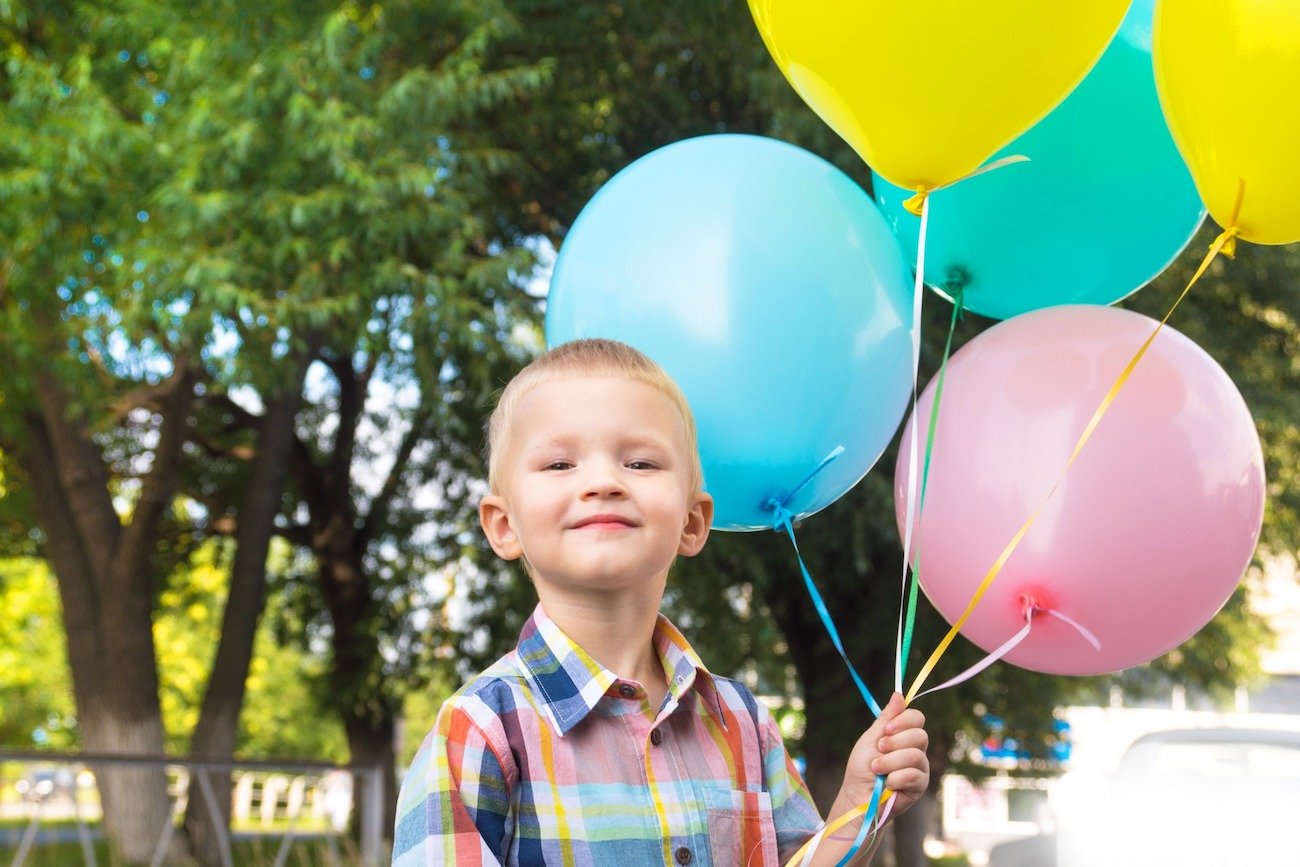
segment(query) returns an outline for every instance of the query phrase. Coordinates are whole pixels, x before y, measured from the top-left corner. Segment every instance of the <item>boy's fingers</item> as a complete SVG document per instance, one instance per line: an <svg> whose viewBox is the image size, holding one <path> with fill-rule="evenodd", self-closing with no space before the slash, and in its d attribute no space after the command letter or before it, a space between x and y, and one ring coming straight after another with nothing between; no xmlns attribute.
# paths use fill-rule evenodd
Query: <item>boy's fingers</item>
<svg viewBox="0 0 1300 867"><path fill-rule="evenodd" d="M886 783L891 790L906 794L915 800L923 794L928 783L928 775L914 768L910 768L890 773L886 779Z"/></svg>
<svg viewBox="0 0 1300 867"><path fill-rule="evenodd" d="M878 751L883 754L909 748L920 749L923 753L928 743L928 734L922 729L906 729L895 734L880 739L877 744Z"/></svg>
<svg viewBox="0 0 1300 867"><path fill-rule="evenodd" d="M891 776L897 773L912 771L922 775L928 774L929 763L923 747L909 747L895 750L877 757L871 763L871 771L879 776ZM891 788L895 788L891 782Z"/></svg>
<svg viewBox="0 0 1300 867"><path fill-rule="evenodd" d="M891 734L908 729L923 729L925 721L924 713L914 708L906 708L885 723L884 730L886 734Z"/></svg>

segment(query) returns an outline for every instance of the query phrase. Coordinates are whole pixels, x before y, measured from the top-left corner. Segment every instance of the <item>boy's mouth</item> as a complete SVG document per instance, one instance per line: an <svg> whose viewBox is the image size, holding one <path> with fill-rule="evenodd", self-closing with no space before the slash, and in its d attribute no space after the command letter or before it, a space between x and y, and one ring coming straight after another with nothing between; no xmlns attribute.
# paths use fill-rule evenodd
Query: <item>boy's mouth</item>
<svg viewBox="0 0 1300 867"><path fill-rule="evenodd" d="M622 516L613 514L599 514L583 518L574 523L572 529L614 530L630 528L636 526L634 522Z"/></svg>

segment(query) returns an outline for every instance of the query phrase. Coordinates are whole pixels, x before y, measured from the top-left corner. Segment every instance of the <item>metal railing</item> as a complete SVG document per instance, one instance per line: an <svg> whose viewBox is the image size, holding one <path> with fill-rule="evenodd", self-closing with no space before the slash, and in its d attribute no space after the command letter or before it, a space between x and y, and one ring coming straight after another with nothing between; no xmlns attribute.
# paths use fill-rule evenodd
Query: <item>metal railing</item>
<svg viewBox="0 0 1300 867"><path fill-rule="evenodd" d="M42 821L72 817L85 865L97 867L90 825L100 812L97 799L88 801L79 790L95 788L92 766L158 767L169 775L168 795L172 806L154 849L151 867L162 866L180 818L185 814L193 780L216 834L222 867L233 866L231 834L219 808L212 773L231 775L232 817L249 818L255 790L260 799L258 815L267 829L260 836L281 837L274 867L283 867L293 843L307 838L298 828L310 799L314 819L327 818L330 828L312 839L325 838L335 864L341 862L336 842L352 810L358 810L360 862L368 867L379 867L382 858L383 770L381 766L337 765L323 762L213 761L180 757L0 750L0 763L21 763L36 769L17 781L0 781L0 786L15 785L20 798L19 817L28 819L12 861L12 867L22 867L35 844ZM280 795L285 794L285 810L278 816ZM270 827L276 819L284 820L281 828L271 831ZM65 815L54 815L60 805ZM360 789L360 805L354 795Z"/></svg>

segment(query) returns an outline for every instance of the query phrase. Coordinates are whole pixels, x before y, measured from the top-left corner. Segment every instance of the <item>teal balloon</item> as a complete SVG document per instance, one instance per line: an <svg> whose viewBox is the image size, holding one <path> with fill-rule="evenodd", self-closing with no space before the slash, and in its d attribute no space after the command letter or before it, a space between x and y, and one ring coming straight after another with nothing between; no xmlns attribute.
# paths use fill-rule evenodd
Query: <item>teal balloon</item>
<svg viewBox="0 0 1300 867"><path fill-rule="evenodd" d="M824 508L852 487L872 467L899 426L911 389L911 287L903 252L871 198L847 176L817 156L787 144L751 135L713 135L677 142L637 160L607 182L581 212L559 250L547 299L546 338L551 346L582 337L606 337L630 343L660 363L684 390L696 418L706 489L715 500L715 528L731 530L772 528L774 499L799 518ZM819 465L840 446L844 451L817 472Z"/></svg>
<svg viewBox="0 0 1300 867"><path fill-rule="evenodd" d="M1141 288L1174 260L1202 222L1204 212L1200 197L1168 130L1157 98L1151 56L1153 0L1135 0L1114 40L1086 78L1056 109L991 159L1018 154L1031 159L964 180L930 195L924 280L950 299L961 285L963 307L989 317L1006 318L1038 308L1069 303L1111 304ZM912 194L875 175L873 184L878 203L914 262L920 221L902 206Z"/></svg>

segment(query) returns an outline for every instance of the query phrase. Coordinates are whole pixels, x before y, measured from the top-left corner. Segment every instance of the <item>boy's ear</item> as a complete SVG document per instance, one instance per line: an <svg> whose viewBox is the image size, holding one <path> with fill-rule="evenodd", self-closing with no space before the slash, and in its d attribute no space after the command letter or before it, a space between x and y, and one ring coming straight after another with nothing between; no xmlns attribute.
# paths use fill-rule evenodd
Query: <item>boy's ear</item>
<svg viewBox="0 0 1300 867"><path fill-rule="evenodd" d="M713 498L708 493L698 492L688 512L683 528L678 553L684 556L695 556L703 547L710 532L714 508Z"/></svg>
<svg viewBox="0 0 1300 867"><path fill-rule="evenodd" d="M512 526L506 501L500 495L487 495L481 501L479 507L480 524L490 545L497 555L506 560L518 559L523 553L520 541Z"/></svg>

